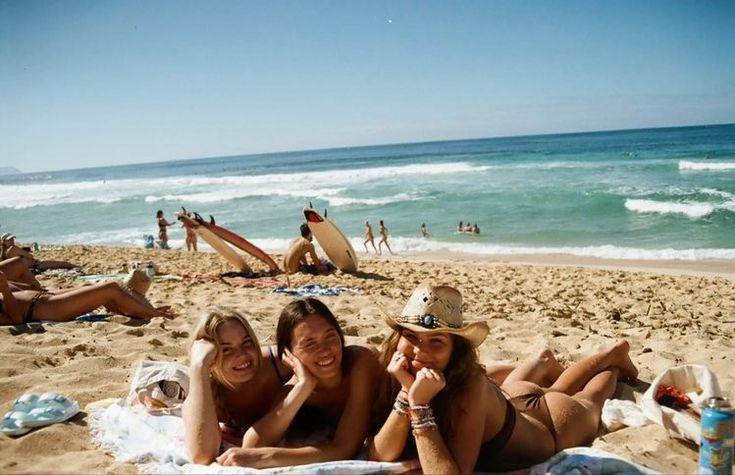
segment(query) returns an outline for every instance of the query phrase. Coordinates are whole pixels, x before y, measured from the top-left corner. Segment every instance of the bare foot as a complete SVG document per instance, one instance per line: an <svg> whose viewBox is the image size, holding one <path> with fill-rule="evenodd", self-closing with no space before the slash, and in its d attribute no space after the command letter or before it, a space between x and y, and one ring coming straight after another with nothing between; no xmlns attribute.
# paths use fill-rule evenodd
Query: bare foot
<svg viewBox="0 0 735 475"><path fill-rule="evenodd" d="M632 386L636 386L637 382L638 370L630 358L629 352L630 346L627 340L623 339L619 339L613 346L612 351L615 356L615 365L619 370L620 379L624 382Z"/></svg>

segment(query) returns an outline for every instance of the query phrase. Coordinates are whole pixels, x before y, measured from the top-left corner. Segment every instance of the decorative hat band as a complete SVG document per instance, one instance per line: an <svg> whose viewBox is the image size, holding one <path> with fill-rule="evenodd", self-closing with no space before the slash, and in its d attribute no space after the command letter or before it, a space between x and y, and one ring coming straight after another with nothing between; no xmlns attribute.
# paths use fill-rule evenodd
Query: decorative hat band
<svg viewBox="0 0 735 475"><path fill-rule="evenodd" d="M445 327L457 329L463 326L459 324L452 324L440 319L433 315L428 314L417 316L401 316L396 319L397 323L417 324L428 329L434 329L442 327Z"/></svg>

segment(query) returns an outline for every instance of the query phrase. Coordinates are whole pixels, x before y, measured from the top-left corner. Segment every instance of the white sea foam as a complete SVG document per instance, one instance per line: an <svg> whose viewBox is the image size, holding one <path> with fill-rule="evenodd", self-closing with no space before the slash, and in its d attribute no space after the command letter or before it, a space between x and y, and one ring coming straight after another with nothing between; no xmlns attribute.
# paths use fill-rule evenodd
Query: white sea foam
<svg viewBox="0 0 735 475"><path fill-rule="evenodd" d="M396 202L416 201L422 199L422 195L419 193L401 193L381 198L359 198L341 197L335 196L326 198L330 206L338 207L338 206L361 205L383 205Z"/></svg>
<svg viewBox="0 0 735 475"><path fill-rule="evenodd" d="M689 203L666 202L638 199L626 199L625 206L628 210L639 213L672 214L682 214L693 219L698 219L706 216L719 208L729 209L730 206L710 203Z"/></svg>
<svg viewBox="0 0 735 475"><path fill-rule="evenodd" d="M679 170L708 171L726 171L735 170L735 162L714 162L710 161L702 162L696 162L684 160L679 161Z"/></svg>
<svg viewBox="0 0 735 475"><path fill-rule="evenodd" d="M490 167L477 166L467 162L422 164L327 171L215 177L207 176L184 176L150 179L131 179L49 184L9 185L0 185L0 207L20 209L36 206L91 202L107 203L131 198L142 199L149 203L161 201L184 201L206 203L226 201L253 196L283 196L306 197L327 199L343 191L346 186L377 180L386 180L414 175L420 176L483 172Z"/></svg>
<svg viewBox="0 0 735 475"><path fill-rule="evenodd" d="M714 260L730 260L735 259L735 249L646 249L619 247L610 245L579 247L568 246L552 247L542 247L516 246L508 244L464 243L456 243L437 241L430 239L395 237L389 241L394 252L400 253L448 251L484 255L538 255L561 254L585 257L591 257L613 259L644 260L680 260L691 261ZM361 240L351 239L353 246L356 250L364 250Z"/></svg>

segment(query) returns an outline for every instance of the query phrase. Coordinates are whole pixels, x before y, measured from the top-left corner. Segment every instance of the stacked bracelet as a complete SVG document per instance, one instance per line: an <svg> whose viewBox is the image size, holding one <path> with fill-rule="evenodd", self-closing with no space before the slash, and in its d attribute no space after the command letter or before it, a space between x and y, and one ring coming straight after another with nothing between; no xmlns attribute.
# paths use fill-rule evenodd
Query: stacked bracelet
<svg viewBox="0 0 735 475"><path fill-rule="evenodd" d="M393 408L399 415L404 417L409 418L409 414L410 408L409 404L406 398L401 396L400 392L396 397L396 399L394 403Z"/></svg>
<svg viewBox="0 0 735 475"><path fill-rule="evenodd" d="M432 408L428 405L410 406L410 418L414 436L418 436L437 429L437 425L434 417Z"/></svg>

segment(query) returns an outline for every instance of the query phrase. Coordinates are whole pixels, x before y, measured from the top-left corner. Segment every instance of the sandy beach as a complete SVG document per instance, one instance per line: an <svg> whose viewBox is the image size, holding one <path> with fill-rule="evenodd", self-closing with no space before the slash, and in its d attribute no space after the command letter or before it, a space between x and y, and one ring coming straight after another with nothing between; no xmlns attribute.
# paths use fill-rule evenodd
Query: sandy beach
<svg viewBox="0 0 735 475"><path fill-rule="evenodd" d="M492 330L480 349L482 363L513 363L534 355L547 346L555 352L562 363L573 362L620 337L630 340L632 359L639 366L641 384L627 396L640 397L649 382L666 368L685 363L704 364L716 373L725 392L734 397L735 372L732 363L735 328L735 262L605 261L554 256L524 256L499 258L449 254L427 254L408 256L375 256L361 253L360 271L353 275L338 273L328 276L292 275L291 287L312 283L360 289L323 299L339 319L350 342L379 344L389 332L381 318L376 303L398 313L415 286L426 279L455 286L463 292L466 316L486 319ZM179 317L168 322L158 319L148 322L115 315L109 322L74 322L45 326L43 332L20 332L13 327L0 327L0 408L5 412L22 393L56 391L78 400L82 408L97 400L126 396L133 367L141 359L187 362L190 329L198 314L212 302L244 309L262 343L273 342L277 317L290 296L271 292L275 285L287 283L285 277L224 281L218 274L231 270L225 261L213 253L84 246L66 246L38 252L40 259L63 259L80 265L86 274L124 272L128 261L153 260L165 277L157 277L147 294L154 305L172 305ZM69 422L46 427L13 440L0 435L0 473L138 473L134 464L120 464L90 442L87 415L85 410ZM697 447L669 437L663 427L650 425L640 428L627 428L598 437L592 445L666 473L696 472ZM40 281L51 289L84 285L79 279L41 274Z"/></svg>

